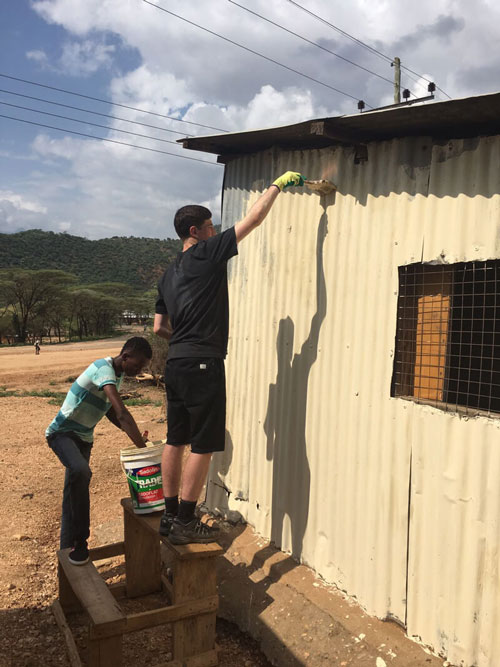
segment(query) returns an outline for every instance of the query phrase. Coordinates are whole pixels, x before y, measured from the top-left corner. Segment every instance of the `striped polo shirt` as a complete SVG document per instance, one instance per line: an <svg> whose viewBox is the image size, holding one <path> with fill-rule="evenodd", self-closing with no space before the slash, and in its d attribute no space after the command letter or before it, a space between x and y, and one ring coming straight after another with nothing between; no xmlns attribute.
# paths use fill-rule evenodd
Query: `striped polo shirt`
<svg viewBox="0 0 500 667"><path fill-rule="evenodd" d="M105 385L112 384L119 390L123 378L123 374L117 377L110 356L93 362L76 380L72 385L58 413L46 430L46 436L57 433L71 431L83 440L89 442L93 442L94 430L96 425L106 414L111 406L111 404L102 390Z"/></svg>

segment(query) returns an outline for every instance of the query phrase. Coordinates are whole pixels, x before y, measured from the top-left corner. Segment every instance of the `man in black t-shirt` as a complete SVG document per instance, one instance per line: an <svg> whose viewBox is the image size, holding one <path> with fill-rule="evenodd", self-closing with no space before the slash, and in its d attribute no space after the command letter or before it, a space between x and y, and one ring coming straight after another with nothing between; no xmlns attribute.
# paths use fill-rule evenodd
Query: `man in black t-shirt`
<svg viewBox="0 0 500 667"><path fill-rule="evenodd" d="M286 187L303 185L305 179L298 173L289 171L277 179L256 202L245 217L233 227L217 235L212 222L210 209L192 204L178 209L174 221L176 231L183 242L183 250L159 281L154 328L156 334L169 340L169 348L165 372L167 399L167 440L162 459L162 470L165 511L160 524L160 533L176 544L215 542L219 531L199 521L194 514L197 500L207 477L212 452L224 450L226 402L224 360L227 350L229 316L227 274L227 261L238 253L238 243L264 220L280 192ZM191 444L191 451L182 476L182 498L178 500L184 447Z"/></svg>

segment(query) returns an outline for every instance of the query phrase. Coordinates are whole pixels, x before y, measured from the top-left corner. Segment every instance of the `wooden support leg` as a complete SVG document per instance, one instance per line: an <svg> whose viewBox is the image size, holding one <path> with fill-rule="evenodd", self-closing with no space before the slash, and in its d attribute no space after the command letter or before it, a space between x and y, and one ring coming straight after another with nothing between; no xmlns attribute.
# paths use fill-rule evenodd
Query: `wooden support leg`
<svg viewBox="0 0 500 667"><path fill-rule="evenodd" d="M59 601L55 600L52 604L52 611L65 640L68 652L68 656L71 667L82 667L82 663L78 651L75 641Z"/></svg>
<svg viewBox="0 0 500 667"><path fill-rule="evenodd" d="M162 586L161 579L160 534L143 530L136 516L132 513L124 511L125 560L126 568L126 575L127 597L135 597L161 590Z"/></svg>
<svg viewBox="0 0 500 667"><path fill-rule="evenodd" d="M177 560L174 567L173 584L173 603L177 604L211 596L217 595L217 589L215 563L215 558L209 557L192 560ZM216 613L212 612L191 618L173 622L173 658L181 661L187 658L212 651L215 647L215 633Z"/></svg>
<svg viewBox="0 0 500 667"><path fill-rule="evenodd" d="M88 667L122 667L122 635L98 639L92 639L89 632L88 649Z"/></svg>

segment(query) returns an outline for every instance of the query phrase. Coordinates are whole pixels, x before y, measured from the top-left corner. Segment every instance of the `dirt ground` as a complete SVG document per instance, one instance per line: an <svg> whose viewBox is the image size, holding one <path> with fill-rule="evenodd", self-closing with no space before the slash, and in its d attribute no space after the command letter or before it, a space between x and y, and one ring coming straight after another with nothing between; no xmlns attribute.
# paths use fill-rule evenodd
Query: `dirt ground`
<svg viewBox="0 0 500 667"><path fill-rule="evenodd" d="M63 641L49 606L57 596L55 551L58 547L60 509L64 470L44 440L44 431L59 409L48 397L0 397L1 424L0 459L4 485L0 533L0 667L69 666ZM32 347L0 348L0 387L4 390L36 390L67 391L73 378L95 359L118 353L123 340L112 339L97 342L42 346L40 355L36 357ZM128 495L127 484L119 464L119 449L129 446L125 435L105 419L96 426L96 438L91 461L93 476L91 484L91 547L100 544L108 526L115 525L121 509L118 500ZM252 640L227 622L219 621L218 628L219 659L221 667L260 667L270 665ZM126 664L140 663L153 666L171 659L168 626L150 631L129 635L125 643ZM148 430L151 441L164 438L166 426L162 407L142 406L130 408L141 430ZM118 581L124 575L119 559L109 559L98 566L108 581ZM133 384L143 397L158 401L164 398L160 389ZM83 628L77 617L73 624L80 649L85 644ZM140 602L130 602L138 612ZM155 599L143 603L152 605Z"/></svg>

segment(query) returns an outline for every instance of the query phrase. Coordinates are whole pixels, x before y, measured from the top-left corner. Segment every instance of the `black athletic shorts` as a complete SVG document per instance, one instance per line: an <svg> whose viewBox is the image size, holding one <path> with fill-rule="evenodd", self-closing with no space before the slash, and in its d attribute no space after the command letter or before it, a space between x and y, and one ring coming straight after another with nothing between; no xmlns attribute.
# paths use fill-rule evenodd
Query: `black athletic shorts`
<svg viewBox="0 0 500 667"><path fill-rule="evenodd" d="M165 382L167 398L167 443L171 445L180 445L191 444L191 452L202 454L224 450L225 436L226 394L224 360L220 358L175 358L167 360L165 372Z"/></svg>

